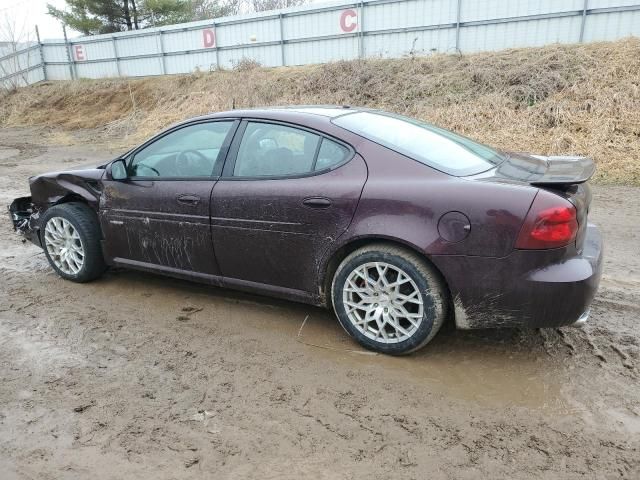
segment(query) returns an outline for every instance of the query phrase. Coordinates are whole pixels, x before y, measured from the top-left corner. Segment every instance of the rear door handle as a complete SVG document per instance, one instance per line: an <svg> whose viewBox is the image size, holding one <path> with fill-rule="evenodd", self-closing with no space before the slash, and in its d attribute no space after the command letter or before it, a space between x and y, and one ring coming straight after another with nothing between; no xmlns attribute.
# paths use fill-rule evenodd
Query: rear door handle
<svg viewBox="0 0 640 480"><path fill-rule="evenodd" d="M306 206L312 208L319 208L317 209L329 208L333 202L331 200L325 197L311 197L304 199L302 203Z"/></svg>
<svg viewBox="0 0 640 480"><path fill-rule="evenodd" d="M200 202L200 197L195 195L189 194L181 194L176 197L178 203L190 205L196 205Z"/></svg>

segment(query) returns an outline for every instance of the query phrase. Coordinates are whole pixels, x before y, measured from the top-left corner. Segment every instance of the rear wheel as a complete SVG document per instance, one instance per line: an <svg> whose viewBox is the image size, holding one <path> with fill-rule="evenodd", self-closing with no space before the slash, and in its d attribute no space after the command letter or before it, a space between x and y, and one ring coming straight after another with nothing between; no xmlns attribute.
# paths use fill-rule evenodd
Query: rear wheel
<svg viewBox="0 0 640 480"><path fill-rule="evenodd" d="M383 353L400 355L413 352L427 344L436 334L444 322L447 313L446 288L435 269L415 253L393 246L378 244L357 250L344 259L336 271L332 285L332 298L335 312L343 328L364 347Z"/></svg>
<svg viewBox="0 0 640 480"><path fill-rule="evenodd" d="M41 237L43 249L48 260L53 269L63 278L77 282L87 282L95 279L102 275L106 268L103 257L100 243L101 235L101 230L94 212L84 204L78 203L68 203L50 207L41 218Z"/></svg>

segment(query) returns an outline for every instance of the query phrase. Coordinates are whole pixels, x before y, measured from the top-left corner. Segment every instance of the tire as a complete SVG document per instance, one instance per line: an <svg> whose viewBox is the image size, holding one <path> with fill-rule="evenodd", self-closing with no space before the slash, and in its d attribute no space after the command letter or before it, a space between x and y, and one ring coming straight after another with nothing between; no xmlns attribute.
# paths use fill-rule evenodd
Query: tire
<svg viewBox="0 0 640 480"><path fill-rule="evenodd" d="M353 252L344 259L335 273L331 288L332 303L338 320L347 333L365 348L385 354L400 355L411 353L425 346L436 334L446 320L448 307L447 289L439 274L427 261L411 251L385 244L373 244ZM386 280L380 280L382 271ZM373 287L372 280L377 286Z"/></svg>
<svg viewBox="0 0 640 480"><path fill-rule="evenodd" d="M49 263L59 276L65 279L80 283L89 282L101 276L106 269L101 247L101 230L95 213L87 205L80 203L66 203L50 207L41 218L40 229L41 243L46 256Z"/></svg>

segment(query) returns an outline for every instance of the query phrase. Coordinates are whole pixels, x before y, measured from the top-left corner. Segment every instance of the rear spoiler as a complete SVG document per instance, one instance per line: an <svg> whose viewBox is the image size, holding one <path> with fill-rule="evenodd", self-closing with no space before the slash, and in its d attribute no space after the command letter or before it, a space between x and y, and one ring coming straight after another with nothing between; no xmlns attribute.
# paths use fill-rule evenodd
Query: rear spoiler
<svg viewBox="0 0 640 480"><path fill-rule="evenodd" d="M589 180L593 175L595 171L595 164L593 160L587 157L565 156L534 156L547 162L547 169L543 175L529 182L533 185L539 186L550 185L563 185L580 184Z"/></svg>

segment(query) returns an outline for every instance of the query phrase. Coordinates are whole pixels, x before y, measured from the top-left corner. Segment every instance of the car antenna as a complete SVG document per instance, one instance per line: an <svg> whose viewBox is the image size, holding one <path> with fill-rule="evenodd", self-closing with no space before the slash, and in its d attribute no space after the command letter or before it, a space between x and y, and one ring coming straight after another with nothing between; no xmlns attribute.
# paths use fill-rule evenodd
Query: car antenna
<svg viewBox="0 0 640 480"><path fill-rule="evenodd" d="M232 110L235 110L235 98L232 98Z"/></svg>

